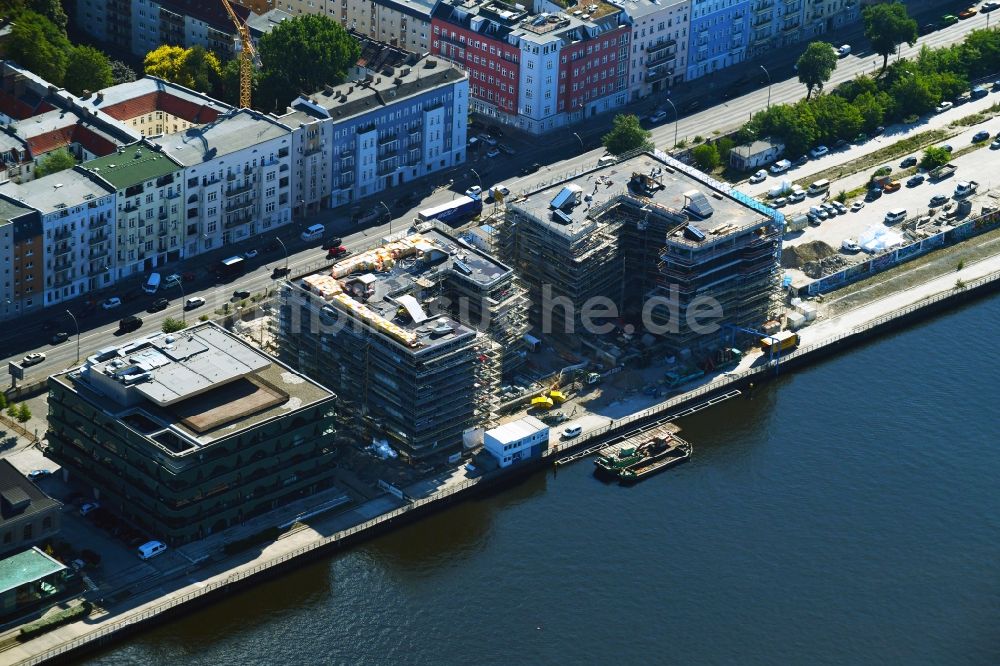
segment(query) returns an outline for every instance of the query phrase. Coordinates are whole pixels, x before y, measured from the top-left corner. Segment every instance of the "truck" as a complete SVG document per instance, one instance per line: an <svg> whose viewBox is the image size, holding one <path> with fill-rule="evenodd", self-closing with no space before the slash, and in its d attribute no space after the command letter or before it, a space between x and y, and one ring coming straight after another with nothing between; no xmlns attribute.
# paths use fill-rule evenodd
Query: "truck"
<svg viewBox="0 0 1000 666"><path fill-rule="evenodd" d="M418 221L428 221L436 219L446 224L455 224L463 222L481 213L483 206L481 198L474 198L467 196L460 196L445 204L419 211L418 216Z"/></svg>
<svg viewBox="0 0 1000 666"><path fill-rule="evenodd" d="M929 172L928 176L931 181L939 181L947 178L953 175L957 171L957 166L949 163L935 168Z"/></svg>
<svg viewBox="0 0 1000 666"><path fill-rule="evenodd" d="M978 189L978 181L969 181L967 182L958 182L954 193L955 198L969 196Z"/></svg>
<svg viewBox="0 0 1000 666"><path fill-rule="evenodd" d="M766 353L771 354L783 352L791 350L797 347L800 341L798 334L788 330L779 332L771 336L761 338L759 343L762 350Z"/></svg>
<svg viewBox="0 0 1000 666"><path fill-rule="evenodd" d="M806 228L808 224L808 217L805 215L794 215L785 218L786 226L785 233L790 233L800 231Z"/></svg>

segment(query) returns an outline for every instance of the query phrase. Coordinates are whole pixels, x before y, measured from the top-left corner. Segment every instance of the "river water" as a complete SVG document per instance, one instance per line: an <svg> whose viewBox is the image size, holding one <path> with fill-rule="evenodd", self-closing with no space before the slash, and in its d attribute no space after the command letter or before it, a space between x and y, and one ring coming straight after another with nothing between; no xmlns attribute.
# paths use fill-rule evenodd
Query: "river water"
<svg viewBox="0 0 1000 666"><path fill-rule="evenodd" d="M1000 297L993 296L758 387L752 398L740 398L679 423L696 450L690 462L626 489L595 480L589 461L535 476L513 488L457 507L162 626L88 657L90 664L122 664L604 664L1000 664L1000 453L995 406L1000 394L1000 355L992 345L1000 326Z"/></svg>

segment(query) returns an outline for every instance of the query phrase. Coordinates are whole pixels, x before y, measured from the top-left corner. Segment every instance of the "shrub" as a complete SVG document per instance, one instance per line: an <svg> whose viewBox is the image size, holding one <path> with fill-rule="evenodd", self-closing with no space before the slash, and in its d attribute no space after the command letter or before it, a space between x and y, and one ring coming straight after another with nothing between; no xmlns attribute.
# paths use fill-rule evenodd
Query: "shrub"
<svg viewBox="0 0 1000 666"><path fill-rule="evenodd" d="M50 615L40 620L21 627L19 635L19 640L29 640L37 636L52 630L58 627L86 616L91 610L91 606L90 602L85 602L80 604Z"/></svg>
<svg viewBox="0 0 1000 666"><path fill-rule="evenodd" d="M161 329L165 333L172 333L180 331L187 328L187 324L182 320L169 317L163 321Z"/></svg>

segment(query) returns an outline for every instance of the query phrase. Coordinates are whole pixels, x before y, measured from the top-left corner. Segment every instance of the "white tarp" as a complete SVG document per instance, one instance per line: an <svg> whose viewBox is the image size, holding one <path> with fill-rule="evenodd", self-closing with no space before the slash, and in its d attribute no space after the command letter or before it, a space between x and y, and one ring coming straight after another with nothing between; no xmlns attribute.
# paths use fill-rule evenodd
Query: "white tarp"
<svg viewBox="0 0 1000 666"><path fill-rule="evenodd" d="M900 246L904 244L904 239L901 234L893 230L880 225L874 225L866 230L859 236L858 241L859 246L866 252L871 253L876 253Z"/></svg>

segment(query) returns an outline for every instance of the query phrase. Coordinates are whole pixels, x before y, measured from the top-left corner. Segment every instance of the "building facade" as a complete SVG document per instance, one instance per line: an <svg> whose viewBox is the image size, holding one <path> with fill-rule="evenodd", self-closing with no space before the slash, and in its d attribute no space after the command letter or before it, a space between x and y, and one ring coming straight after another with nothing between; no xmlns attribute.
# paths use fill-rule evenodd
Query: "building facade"
<svg viewBox="0 0 1000 666"><path fill-rule="evenodd" d="M331 160L329 193L331 206L339 206L464 162L469 103L468 80L464 73L438 57L416 57L405 66L385 70L364 80L329 87L308 97L301 97L292 104L291 113L281 118L307 134L303 142L303 160L308 141L322 144L324 131L329 141L323 149L326 155L314 157L320 167L324 158ZM318 120L331 126L329 130L318 131L308 119ZM303 182L310 177L303 169Z"/></svg>
<svg viewBox="0 0 1000 666"><path fill-rule="evenodd" d="M40 212L25 205L0 197L0 265L3 269L1 297L0 320L13 318L42 307L44 286L44 247Z"/></svg>
<svg viewBox="0 0 1000 666"><path fill-rule="evenodd" d="M435 7L432 22L432 51L469 72L473 112L536 134L542 133L624 105L627 101L630 30L624 13L618 8L602 1L583 10L562 12L557 5L540 0L534 10L496 0L444 0Z"/></svg>
<svg viewBox="0 0 1000 666"><path fill-rule="evenodd" d="M533 416L526 416L485 431L483 439L484 450L491 454L501 468L507 467L527 459L539 457L547 450L549 441L549 427Z"/></svg>
<svg viewBox="0 0 1000 666"><path fill-rule="evenodd" d="M195 325L177 336L161 334L122 344L90 357L83 366L49 378L49 454L105 508L153 538L177 546L238 524L333 485L335 394L253 348L214 323Z"/></svg>
<svg viewBox="0 0 1000 666"><path fill-rule="evenodd" d="M802 43L859 20L861 3L857 0L795 0L788 2L774 2L770 0L754 0L750 3L751 15L751 30L748 57L758 56L770 51Z"/></svg>
<svg viewBox="0 0 1000 666"><path fill-rule="evenodd" d="M0 460L0 557L4 557L47 539L57 534L60 528L62 505L48 496L22 474L8 460Z"/></svg>
<svg viewBox="0 0 1000 666"><path fill-rule="evenodd" d="M671 86L684 80L687 67L689 28L691 0L677 0L665 2L642 0L624 5L624 10L630 21L632 30L629 75L629 99L635 100L658 94L669 94Z"/></svg>
<svg viewBox="0 0 1000 666"><path fill-rule="evenodd" d="M142 142L121 149L112 155L86 162L78 167L104 183L116 193L116 214L114 272L117 280L133 275L141 275L167 263L185 258L185 238L198 232L195 223L185 224L183 195L183 168L156 146Z"/></svg>
<svg viewBox="0 0 1000 666"><path fill-rule="evenodd" d="M691 0L687 71L686 80L696 79L741 62L746 58L750 38L751 12L752 0Z"/></svg>

